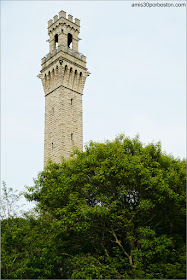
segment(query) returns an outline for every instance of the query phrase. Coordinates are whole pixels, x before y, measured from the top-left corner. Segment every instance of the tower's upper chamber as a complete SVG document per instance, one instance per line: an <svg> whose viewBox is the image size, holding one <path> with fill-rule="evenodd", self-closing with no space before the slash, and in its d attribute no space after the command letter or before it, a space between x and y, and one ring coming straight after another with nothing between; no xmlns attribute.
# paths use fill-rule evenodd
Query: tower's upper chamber
<svg viewBox="0 0 187 280"><path fill-rule="evenodd" d="M78 36L80 32L80 20L76 18L73 22L73 16L69 15L66 19L66 12L60 11L58 17L57 15L53 17L53 21L52 19L48 21L49 49L49 53L42 58L41 64L42 68L38 77L41 78L44 89L46 95L53 91L55 89L62 85L75 91L78 93L82 94L86 77L90 74L87 70L86 65L86 57L78 52L78 46L79 40L81 40Z"/></svg>

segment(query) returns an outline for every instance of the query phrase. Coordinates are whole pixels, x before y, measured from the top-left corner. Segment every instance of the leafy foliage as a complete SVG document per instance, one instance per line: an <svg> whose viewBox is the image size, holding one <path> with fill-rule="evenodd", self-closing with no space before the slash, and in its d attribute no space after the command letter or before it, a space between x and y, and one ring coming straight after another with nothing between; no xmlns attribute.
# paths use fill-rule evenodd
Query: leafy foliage
<svg viewBox="0 0 187 280"><path fill-rule="evenodd" d="M132 279L136 278L143 279L185 279L185 205L186 161L177 159L162 153L160 143L156 144L152 143L144 147L137 137L132 140L121 135L112 142L99 143L91 142L86 147L86 152L76 151L70 160L62 159L61 164L50 162L35 181L34 187L27 188L26 199L38 202L39 217L20 221L12 220L13 225L11 229L4 228L2 245L4 249L7 243L5 241L8 235L15 236L15 240L19 240L19 230L18 222L23 223L22 230L23 241L18 241L22 249L17 248L14 241L15 250L7 253L6 259L15 257L21 250L23 256L19 255L20 260L15 271L7 274L6 264L3 263L2 270L6 278L15 278L76 279Z"/></svg>
<svg viewBox="0 0 187 280"><path fill-rule="evenodd" d="M13 188L9 187L9 188L7 187L5 182L3 180L2 185L1 196L0 200L1 208L0 214L1 220L4 219L6 219L8 224L9 217L10 218L17 216L20 212L20 209L25 205L18 205L18 202L23 195L23 194L21 191L19 194L17 190L14 191Z"/></svg>

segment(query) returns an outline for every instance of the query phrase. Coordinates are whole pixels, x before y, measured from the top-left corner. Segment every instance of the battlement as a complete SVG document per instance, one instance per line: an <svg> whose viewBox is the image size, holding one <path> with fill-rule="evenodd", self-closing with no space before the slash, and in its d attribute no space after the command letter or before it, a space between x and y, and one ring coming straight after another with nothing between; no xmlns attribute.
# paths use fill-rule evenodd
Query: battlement
<svg viewBox="0 0 187 280"><path fill-rule="evenodd" d="M65 19L67 21L71 22L71 24L76 25L78 27L80 27L80 20L76 18L75 19L73 22L73 16L69 14L67 19L66 14L66 12L62 10L59 13L59 15L55 15L52 20L51 18L48 22L48 30L51 26L52 28L52 25L57 23L61 18L62 20Z"/></svg>
<svg viewBox="0 0 187 280"><path fill-rule="evenodd" d="M45 68L45 63L50 59L55 56L55 55L61 51L70 55L86 63L86 56L85 56L82 54L78 52L76 52L71 49L61 45L61 46L58 47L58 49L54 49L54 50L50 52L41 59L42 70L44 66Z"/></svg>

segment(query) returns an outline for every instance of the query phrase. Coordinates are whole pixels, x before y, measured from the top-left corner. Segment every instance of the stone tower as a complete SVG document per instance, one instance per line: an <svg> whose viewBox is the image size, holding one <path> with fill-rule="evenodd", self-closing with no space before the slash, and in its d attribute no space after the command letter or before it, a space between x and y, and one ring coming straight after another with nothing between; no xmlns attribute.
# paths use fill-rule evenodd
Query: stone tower
<svg viewBox="0 0 187 280"><path fill-rule="evenodd" d="M60 10L59 16L55 15L54 18L48 21L49 48L49 52L46 56L42 58L41 65L41 70L38 76L42 81L45 95L45 124L44 147L44 166L49 159L57 163L61 162L61 156L68 158L74 147L78 147L81 151L83 148L83 135L82 112L82 100L83 90L86 78L90 74L86 67L86 57L78 52L79 35L80 31L80 20L76 18L73 22L73 16L69 15L66 19L66 12Z"/></svg>

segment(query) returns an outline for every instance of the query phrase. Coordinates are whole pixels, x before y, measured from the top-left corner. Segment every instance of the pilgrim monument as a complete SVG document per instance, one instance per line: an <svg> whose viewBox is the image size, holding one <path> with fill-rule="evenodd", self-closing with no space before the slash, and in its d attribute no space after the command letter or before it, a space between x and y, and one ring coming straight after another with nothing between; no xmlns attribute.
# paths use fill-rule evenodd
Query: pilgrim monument
<svg viewBox="0 0 187 280"><path fill-rule="evenodd" d="M66 16L66 12L60 10L59 16L55 15L52 19L48 21L49 49L49 53L41 59L41 70L38 76L42 81L45 97L45 122L44 145L44 167L49 159L57 163L61 162L61 156L68 158L74 147L78 147L82 151L83 147L82 98L84 86L86 78L90 74L86 67L86 57L78 51L80 27L80 20L76 18L73 21L73 16L71 15Z"/></svg>

